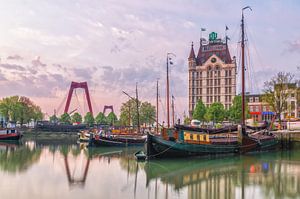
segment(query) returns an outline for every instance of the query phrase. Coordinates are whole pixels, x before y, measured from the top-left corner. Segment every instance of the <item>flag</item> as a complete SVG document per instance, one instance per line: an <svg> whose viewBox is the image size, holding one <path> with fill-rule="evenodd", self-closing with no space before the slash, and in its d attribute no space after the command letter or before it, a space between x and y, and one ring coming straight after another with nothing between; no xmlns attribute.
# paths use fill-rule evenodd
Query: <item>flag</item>
<svg viewBox="0 0 300 199"><path fill-rule="evenodd" d="M228 26L226 24L226 30L229 30Z"/></svg>
<svg viewBox="0 0 300 199"><path fill-rule="evenodd" d="M206 31L206 29L205 28L201 28L201 31Z"/></svg>

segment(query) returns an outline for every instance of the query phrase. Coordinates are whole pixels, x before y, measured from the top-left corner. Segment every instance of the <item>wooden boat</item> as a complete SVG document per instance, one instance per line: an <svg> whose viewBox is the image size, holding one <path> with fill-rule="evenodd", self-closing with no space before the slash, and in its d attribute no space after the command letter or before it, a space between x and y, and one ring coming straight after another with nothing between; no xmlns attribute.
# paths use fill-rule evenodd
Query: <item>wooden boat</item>
<svg viewBox="0 0 300 199"><path fill-rule="evenodd" d="M137 135L133 136L132 135L124 136L103 136L95 135L90 138L90 141L89 146L113 146L117 147L138 146L140 145L141 146L145 144L147 136L141 136Z"/></svg>
<svg viewBox="0 0 300 199"><path fill-rule="evenodd" d="M137 161L145 161L147 156L146 155L144 152L144 151L141 150L139 151L134 154Z"/></svg>
<svg viewBox="0 0 300 199"><path fill-rule="evenodd" d="M164 129L164 130L161 136L154 135L150 133L147 134L147 154L148 158L165 158L182 157L195 156L216 155L237 154L246 153L255 150L258 146L258 142L253 138L246 136L237 137L235 136L230 136L226 137L222 136L211 136L208 134L199 133L190 131L175 131L172 129Z"/></svg>
<svg viewBox="0 0 300 199"><path fill-rule="evenodd" d="M177 129L193 131L202 132L210 134L217 134L224 133L233 132L238 130L238 125L234 125L226 126L219 128L203 128L191 126L184 125L180 125L176 124L178 125L173 126Z"/></svg>
<svg viewBox="0 0 300 199"><path fill-rule="evenodd" d="M238 154L247 152L267 149L277 145L278 141L273 135L267 135L263 137L259 136L249 136L246 131L245 116L245 69L244 46L245 46L244 31L244 16L242 13L242 40L241 44L242 50L242 102L242 119L241 128L238 129L238 136L231 136L231 129L225 129L225 128L218 130L205 129L182 126L175 126L175 129L166 128L160 136L149 133L147 135L147 154L148 158L163 157L182 157L206 155ZM168 121L169 119L169 108L167 104ZM167 83L167 96L169 96L168 90L168 80ZM243 10L252 8L246 6ZM224 135L218 136L218 134L225 134L225 138ZM167 73L167 81L168 79L168 71ZM168 70L168 64L167 66L167 72ZM169 126L169 120L168 122L168 128ZM216 134L213 136L210 134Z"/></svg>
<svg viewBox="0 0 300 199"><path fill-rule="evenodd" d="M18 130L14 129L1 129L0 132L0 141L12 141L19 140L22 136L22 135Z"/></svg>
<svg viewBox="0 0 300 199"><path fill-rule="evenodd" d="M271 133L266 129L266 130L259 131L249 135L250 137L254 139L258 142L258 146L256 150L258 151L262 151L271 150L277 149L277 148L279 145L279 141L277 137L275 135Z"/></svg>

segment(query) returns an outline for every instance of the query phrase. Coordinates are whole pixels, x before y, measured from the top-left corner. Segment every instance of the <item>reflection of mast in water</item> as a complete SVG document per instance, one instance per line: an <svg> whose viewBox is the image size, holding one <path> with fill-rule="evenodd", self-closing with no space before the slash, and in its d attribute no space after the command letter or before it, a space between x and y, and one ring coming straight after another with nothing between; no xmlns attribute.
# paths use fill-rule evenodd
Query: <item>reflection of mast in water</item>
<svg viewBox="0 0 300 199"><path fill-rule="evenodd" d="M84 186L85 184L85 183L87 176L89 168L90 160L88 157L85 165L85 167L84 172L82 177L78 179L75 179L74 176L71 175L68 159L66 155L64 155L64 160L67 176L69 183L69 185L77 185Z"/></svg>

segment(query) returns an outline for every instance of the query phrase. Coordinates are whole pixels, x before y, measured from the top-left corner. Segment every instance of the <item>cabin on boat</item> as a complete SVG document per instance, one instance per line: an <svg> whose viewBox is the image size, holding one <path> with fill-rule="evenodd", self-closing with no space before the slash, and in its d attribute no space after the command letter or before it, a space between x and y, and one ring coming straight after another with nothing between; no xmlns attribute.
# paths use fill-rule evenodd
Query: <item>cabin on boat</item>
<svg viewBox="0 0 300 199"><path fill-rule="evenodd" d="M209 134L201 132L195 132L184 130L178 130L174 131L173 129L163 129L162 134L163 139L166 140L175 141L193 144L211 144Z"/></svg>

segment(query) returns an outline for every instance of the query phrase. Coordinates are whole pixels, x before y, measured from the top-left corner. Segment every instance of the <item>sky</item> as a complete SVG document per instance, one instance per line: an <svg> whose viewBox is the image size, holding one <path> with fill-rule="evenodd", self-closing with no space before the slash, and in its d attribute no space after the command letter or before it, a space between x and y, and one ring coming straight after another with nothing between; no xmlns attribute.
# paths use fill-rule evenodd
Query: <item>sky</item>
<svg viewBox="0 0 300 199"><path fill-rule="evenodd" d="M213 0L128 0L124 1L110 0L0 0L0 97L15 95L23 95L29 97L41 107L46 116L52 115L55 109L58 114L62 114L71 81L79 82L87 81L92 99L93 108L95 113L103 110L104 105L113 105L116 113L119 113L119 107L129 98L121 92L125 91L134 97L136 81L138 84L139 96L142 101L149 101L155 104L156 90L156 80L159 79L160 91L160 108L161 118L165 118L165 98L166 56L169 51L176 55L173 59L174 65L170 67L171 75L171 92L175 99L176 115L182 117L184 113L188 114L188 90L187 59L192 41L197 52L199 47L200 29L206 28L202 35L205 39L211 31L217 32L220 38L225 38L225 25L230 29L226 32L230 39L229 44L231 56L239 57L239 52L241 9L245 6L252 6L252 11L246 11L245 16L248 52L247 90L253 93L261 93L264 82L280 71L291 72L299 79L300 73L297 69L300 65L300 2L295 0L280 1L276 0L263 1ZM70 110L76 109L80 112L88 111L82 90L77 90L72 99ZM240 83L237 88L239 93Z"/></svg>

